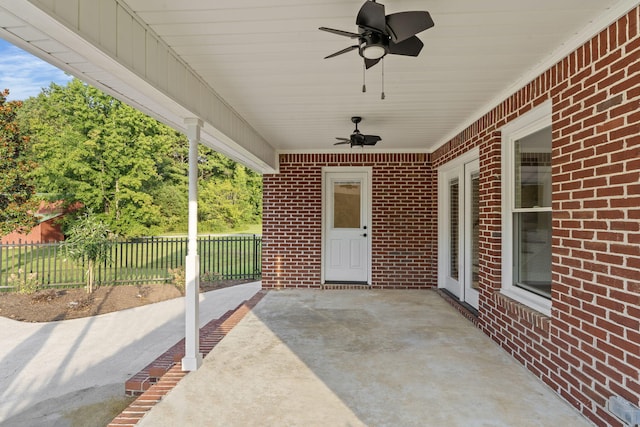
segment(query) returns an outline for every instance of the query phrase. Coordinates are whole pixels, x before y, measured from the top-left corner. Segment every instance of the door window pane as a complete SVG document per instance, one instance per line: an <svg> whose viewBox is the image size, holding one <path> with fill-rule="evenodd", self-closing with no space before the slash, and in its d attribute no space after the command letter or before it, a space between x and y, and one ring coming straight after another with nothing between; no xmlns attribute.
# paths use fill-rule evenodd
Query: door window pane
<svg viewBox="0 0 640 427"><path fill-rule="evenodd" d="M333 187L334 203L334 210L333 214L334 224L334 228L361 228L361 182L336 182Z"/></svg>
<svg viewBox="0 0 640 427"><path fill-rule="evenodd" d="M450 222L449 238L450 242L449 246L450 250L449 258L450 262L450 277L458 281L459 273L459 258L458 254L459 250L459 182L457 178L449 182L450 217L449 224Z"/></svg>
<svg viewBox="0 0 640 427"><path fill-rule="evenodd" d="M479 174L476 173L471 176L471 246L472 276L471 287L476 290L479 289L479 229L480 231L479 222L479 218L480 214L479 209Z"/></svg>
<svg viewBox="0 0 640 427"><path fill-rule="evenodd" d="M551 127L547 127L534 133L515 141L514 153L515 177L515 208L528 208L551 207Z"/></svg>

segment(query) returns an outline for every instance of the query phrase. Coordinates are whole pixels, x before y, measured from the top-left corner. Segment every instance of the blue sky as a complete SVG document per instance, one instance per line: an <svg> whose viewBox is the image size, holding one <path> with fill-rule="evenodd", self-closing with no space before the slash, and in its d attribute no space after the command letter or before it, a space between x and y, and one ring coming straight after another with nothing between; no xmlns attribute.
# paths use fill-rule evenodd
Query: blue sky
<svg viewBox="0 0 640 427"><path fill-rule="evenodd" d="M29 97L38 95L42 89L49 86L51 82L65 85L72 77L55 67L24 51L1 39L0 40L0 90L9 89L10 93L8 100L23 100Z"/></svg>

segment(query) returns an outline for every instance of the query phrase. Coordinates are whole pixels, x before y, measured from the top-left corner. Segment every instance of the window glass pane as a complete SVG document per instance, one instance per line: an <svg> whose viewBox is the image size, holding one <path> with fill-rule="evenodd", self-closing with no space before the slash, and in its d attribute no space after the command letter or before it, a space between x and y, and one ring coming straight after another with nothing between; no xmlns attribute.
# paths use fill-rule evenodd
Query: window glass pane
<svg viewBox="0 0 640 427"><path fill-rule="evenodd" d="M450 181L449 185L450 215L450 227L449 234L450 246L449 244L450 252L449 256L450 264L450 276L454 279L458 280L459 272L459 259L458 255L459 243L459 183L458 178Z"/></svg>
<svg viewBox="0 0 640 427"><path fill-rule="evenodd" d="M513 272L515 285L550 299L551 293L551 239L552 229L551 212L516 212L513 218L514 234L514 265Z"/></svg>
<svg viewBox="0 0 640 427"><path fill-rule="evenodd" d="M361 228L361 182L336 182L333 189L334 197L334 210L333 214L334 224L334 228Z"/></svg>
<svg viewBox="0 0 640 427"><path fill-rule="evenodd" d="M472 224L471 235L472 243L471 248L472 270L472 280L471 287L477 290L479 287L479 216L479 174L472 174L471 181L471 218Z"/></svg>
<svg viewBox="0 0 640 427"><path fill-rule="evenodd" d="M515 208L551 207L551 127L547 127L525 137L515 141L514 153L515 157Z"/></svg>

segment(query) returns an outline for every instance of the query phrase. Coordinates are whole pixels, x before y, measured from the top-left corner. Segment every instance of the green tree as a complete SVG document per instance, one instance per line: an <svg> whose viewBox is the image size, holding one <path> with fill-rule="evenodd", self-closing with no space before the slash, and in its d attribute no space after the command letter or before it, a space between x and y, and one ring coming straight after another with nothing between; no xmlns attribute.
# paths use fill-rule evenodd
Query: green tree
<svg viewBox="0 0 640 427"><path fill-rule="evenodd" d="M111 246L113 239L112 235L106 224L89 210L88 210L72 225L69 231L67 239L62 243L61 248L62 252L71 259L75 261L87 261L86 282L86 287L87 293L92 293L95 287L95 268L98 263L110 261Z"/></svg>
<svg viewBox="0 0 640 427"><path fill-rule="evenodd" d="M20 112L20 123L32 138L32 156L41 165L31 173L37 183L38 192L48 194L50 199L63 199L69 204L79 201L92 210L113 230L120 235L129 237L170 232L186 232L188 211L188 142L185 136L75 78L65 86L53 84L36 97L27 100ZM248 223L259 223L261 219L261 179L259 175L219 153L200 144L198 157L202 231L221 231Z"/></svg>
<svg viewBox="0 0 640 427"><path fill-rule="evenodd" d="M24 154L28 147L29 139L21 132L16 118L17 112L23 104L19 101L6 102L10 91L6 89L0 93L0 235L5 235L17 229L29 230L37 223L34 214L37 209L37 202L34 197L34 186L27 178L28 172L35 166L34 162L27 159Z"/></svg>
<svg viewBox="0 0 640 427"><path fill-rule="evenodd" d="M262 205L262 180L260 175L225 156L200 144L198 166L199 192L199 230L204 231L222 232L248 224L261 223ZM164 231L187 232L188 177L188 141L181 141L173 147L172 156L174 163L171 169L173 173L172 177L165 180L167 184L154 196L161 206Z"/></svg>
<svg viewBox="0 0 640 427"><path fill-rule="evenodd" d="M199 218L209 231L222 231L237 228L247 224L259 223L261 218L261 181L259 175L251 172L241 165L234 162L224 169L224 174L200 181L199 190Z"/></svg>
<svg viewBox="0 0 640 427"><path fill-rule="evenodd" d="M148 234L152 228L160 223L161 209L152 196L162 186L164 178L171 175L171 150L176 141L185 139L181 135L142 113L92 87L74 79L65 87L53 84L39 95L26 101L21 117L32 137L33 143L33 153L40 165L33 173L41 192L54 194L70 203L80 201L95 212L117 233L126 236L138 236Z"/></svg>

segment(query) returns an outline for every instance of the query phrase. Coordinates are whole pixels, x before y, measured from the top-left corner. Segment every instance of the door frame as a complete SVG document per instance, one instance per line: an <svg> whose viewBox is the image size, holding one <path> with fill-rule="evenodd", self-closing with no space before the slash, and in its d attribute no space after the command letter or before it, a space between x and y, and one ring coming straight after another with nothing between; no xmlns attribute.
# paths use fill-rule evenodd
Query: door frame
<svg viewBox="0 0 640 427"><path fill-rule="evenodd" d="M438 170L438 276L438 288L446 289L461 301L469 303L477 309L478 305L477 296L469 295L470 299L465 298L467 290L470 286L470 279L469 250L466 244L469 240L468 219L466 215L466 206L469 202L469 190L466 185L467 175L464 166L478 161L478 171L479 169L479 148L474 148L453 160L441 166ZM459 212L459 220L458 281L458 287L457 292L452 292L447 286L448 282L450 245L449 236L449 198L447 194L450 178L458 176L460 185L459 200L463 204L463 208Z"/></svg>
<svg viewBox="0 0 640 427"><path fill-rule="evenodd" d="M479 290L473 289L472 285L473 279L473 274L472 243L473 231L472 216L468 215L470 212L468 207L473 205L472 196L472 189L470 183L474 173L480 173L479 158L469 161L463 165L464 198L463 223L464 230L463 235L463 253L464 301L468 303L476 309L479 309ZM478 215L480 214L478 205Z"/></svg>
<svg viewBox="0 0 640 427"><path fill-rule="evenodd" d="M327 220L329 213L327 210L328 206L327 199L328 195L326 189L328 177L332 174L339 173L360 173L365 174L366 184L365 193L366 201L364 205L367 230L366 248L367 254L366 261L367 277L366 281L368 285L372 284L371 274L372 272L372 235L373 231L372 220L372 167L322 167L322 216L321 220L322 226L321 238L322 242L321 247L321 283L325 285L326 256L327 242L326 244L327 234Z"/></svg>

